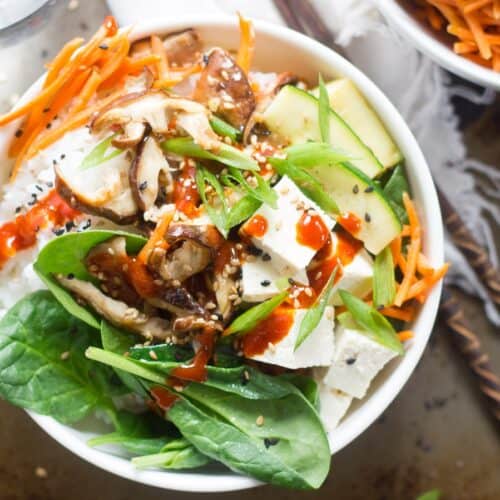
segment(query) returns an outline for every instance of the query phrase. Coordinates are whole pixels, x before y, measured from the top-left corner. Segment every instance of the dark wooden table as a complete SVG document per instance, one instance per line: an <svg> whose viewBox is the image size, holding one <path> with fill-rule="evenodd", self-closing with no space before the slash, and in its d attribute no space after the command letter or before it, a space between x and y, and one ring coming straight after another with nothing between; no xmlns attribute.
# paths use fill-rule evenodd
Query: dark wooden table
<svg viewBox="0 0 500 500"><path fill-rule="evenodd" d="M436 324L431 341L417 369L404 389L382 418L353 443L333 457L331 474L321 491L313 493L299 493L265 487L250 491L208 496L225 500L322 498L345 500L410 500L426 489L440 488L449 500L496 500L500 498L500 445L497 428L490 421L466 369L448 341L445 329ZM115 500L171 498L177 500L195 499L195 494L180 494L136 484L109 474L81 460L49 438L24 412L0 401L0 500ZM107 11L103 0L86 0L74 12L66 9L67 2L60 2L49 25L16 46L0 48L0 57L2 72L8 62L8 81L0 83L0 110L6 110L14 92L21 92L42 72L42 63L49 59L64 41L77 34L88 36L97 26ZM456 99L455 105L460 116L470 156L500 165L500 95L494 105L486 109ZM498 367L500 359L499 337L486 319L478 301L462 295L467 315L492 357L493 363Z"/></svg>

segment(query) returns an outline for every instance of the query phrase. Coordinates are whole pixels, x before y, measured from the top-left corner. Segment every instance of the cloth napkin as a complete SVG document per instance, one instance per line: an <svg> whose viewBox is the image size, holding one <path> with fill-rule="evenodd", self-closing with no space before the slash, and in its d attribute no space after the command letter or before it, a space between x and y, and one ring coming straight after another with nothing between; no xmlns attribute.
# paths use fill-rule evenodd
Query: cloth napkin
<svg viewBox="0 0 500 500"><path fill-rule="evenodd" d="M467 86L452 84L448 74L398 35L385 23L372 0L311 0L336 37L336 41L343 46L350 60L370 77L388 96L404 117L418 140L437 182L455 206L460 208L460 214L476 238L488 250L492 263L498 267L498 257L493 236L494 229L489 221L500 221L500 205L491 201L500 199L500 170L468 157L451 100L455 94L478 104L490 104L496 96L492 90L474 91ZM246 16L282 24L284 23L271 0L185 0L178 2L163 0L107 0L110 8L121 25L133 24L146 19L160 16L175 17L181 15L208 13L234 14L237 10ZM488 319L500 326L500 314L468 263L446 234L446 259L452 263L447 281L482 299ZM486 179L486 188L481 191L475 186L477 173Z"/></svg>

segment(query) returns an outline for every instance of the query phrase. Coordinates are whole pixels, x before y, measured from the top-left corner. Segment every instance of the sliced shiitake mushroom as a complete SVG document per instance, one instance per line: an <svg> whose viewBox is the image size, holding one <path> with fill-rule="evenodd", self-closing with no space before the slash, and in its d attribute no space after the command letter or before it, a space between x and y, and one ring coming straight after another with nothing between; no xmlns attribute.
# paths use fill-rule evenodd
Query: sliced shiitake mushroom
<svg viewBox="0 0 500 500"><path fill-rule="evenodd" d="M100 315L114 325L124 328L139 334L148 339L155 338L163 340L172 336L172 332L169 321L156 316L149 316L119 300L116 300L106 295L92 283L74 278L71 279L62 275L57 275L55 279L66 289L75 294L82 299Z"/></svg>
<svg viewBox="0 0 500 500"><path fill-rule="evenodd" d="M130 161L124 153L99 165L99 175L91 174L86 170L82 170L79 164L61 161L54 166L56 177L56 188L59 194L72 206L86 213L105 217L119 224L128 224L136 220L138 208L133 196L128 177L128 173L130 166Z"/></svg>
<svg viewBox="0 0 500 500"><path fill-rule="evenodd" d="M170 64L180 66L185 66L196 62L200 57L202 46L201 40L197 32L194 29L190 28L189 29L179 32L169 34L163 41L163 44L166 50L168 60Z"/></svg>
<svg viewBox="0 0 500 500"><path fill-rule="evenodd" d="M238 129L243 130L255 107L255 96L245 73L237 64L228 52L220 48L213 48L207 56L207 63L196 85L194 93L194 99L207 105L209 109Z"/></svg>
<svg viewBox="0 0 500 500"><path fill-rule="evenodd" d="M133 196L140 210L145 211L151 208L157 199L160 187L160 178L168 193L173 190L173 180L169 170L169 165L161 149L156 140L153 136L146 136L140 143L137 149L137 153L129 172L129 179Z"/></svg>

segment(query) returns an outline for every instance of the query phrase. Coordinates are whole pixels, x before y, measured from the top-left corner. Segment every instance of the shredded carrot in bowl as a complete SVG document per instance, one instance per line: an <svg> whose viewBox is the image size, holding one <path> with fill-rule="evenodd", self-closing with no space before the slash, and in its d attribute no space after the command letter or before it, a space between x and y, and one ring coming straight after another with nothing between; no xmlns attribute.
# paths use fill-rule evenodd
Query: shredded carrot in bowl
<svg viewBox="0 0 500 500"><path fill-rule="evenodd" d="M409 0L416 9L417 17L428 24L436 31L446 32L456 38L453 47L454 52L480 65L500 73L500 0Z"/></svg>

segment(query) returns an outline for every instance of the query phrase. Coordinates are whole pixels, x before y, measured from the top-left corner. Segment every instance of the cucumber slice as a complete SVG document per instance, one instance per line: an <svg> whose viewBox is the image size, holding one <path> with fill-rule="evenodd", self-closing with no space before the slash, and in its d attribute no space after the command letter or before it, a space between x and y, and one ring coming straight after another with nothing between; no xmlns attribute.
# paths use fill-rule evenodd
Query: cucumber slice
<svg viewBox="0 0 500 500"><path fill-rule="evenodd" d="M321 141L318 119L318 100L309 93L292 86L285 86L279 93L263 114L263 121L271 131L282 137L290 144L298 144L310 141ZM359 138L340 116L331 109L330 114L330 142L333 147L350 156L352 164L371 178L382 172L383 167L371 151Z"/></svg>
<svg viewBox="0 0 500 500"><path fill-rule="evenodd" d="M392 139L378 116L359 91L352 81L346 78L342 78L325 84L328 93L331 108L355 131L358 136L373 152L384 168L390 168L402 161L403 155ZM319 90L315 89L312 95L319 96Z"/></svg>
<svg viewBox="0 0 500 500"><path fill-rule="evenodd" d="M352 165L344 163L331 165L311 167L308 171L321 182L328 194L334 199L342 214L351 213L355 215L360 227L359 231L352 234L357 238L362 241L367 250L376 255L386 247L402 230L401 224L389 201L379 187L361 171Z"/></svg>

